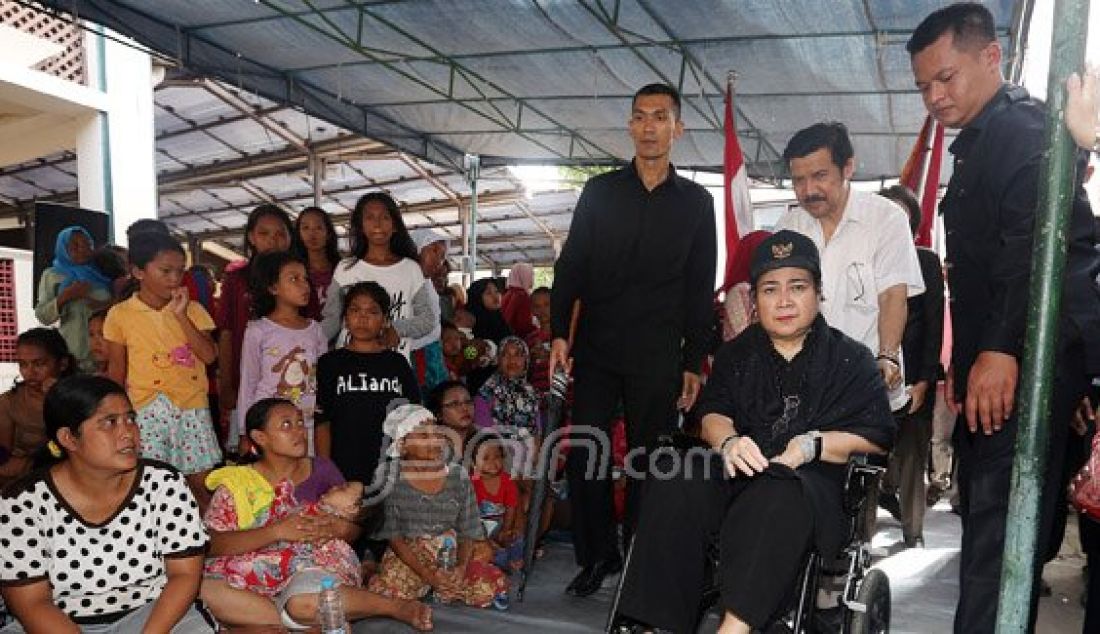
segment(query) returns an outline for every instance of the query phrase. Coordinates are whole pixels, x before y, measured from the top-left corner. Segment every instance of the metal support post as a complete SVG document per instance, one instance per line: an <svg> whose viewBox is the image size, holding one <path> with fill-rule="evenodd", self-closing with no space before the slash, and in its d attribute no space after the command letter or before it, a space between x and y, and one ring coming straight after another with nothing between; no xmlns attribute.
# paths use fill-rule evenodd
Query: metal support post
<svg viewBox="0 0 1100 634"><path fill-rule="evenodd" d="M1073 200L1076 149L1066 130L1063 118L1065 103L1064 80L1070 73L1083 67L1090 0L1056 0L1054 14L1060 18L1054 21L1048 90L1047 153L1042 160L1030 284L1030 297L1024 354L1019 378L1018 427L1008 512L996 631L1000 634L1022 634L1028 631L1040 516L1040 506L1046 469L1049 438L1048 425L1068 423L1049 420L1059 312L1066 253L1066 230Z"/></svg>
<svg viewBox="0 0 1100 634"><path fill-rule="evenodd" d="M478 194L477 189L480 167L479 155L465 154L464 159L464 165L467 181L471 191L468 209L468 225L466 251L463 266L464 278L467 286L472 283L476 269L477 259L477 218Z"/></svg>

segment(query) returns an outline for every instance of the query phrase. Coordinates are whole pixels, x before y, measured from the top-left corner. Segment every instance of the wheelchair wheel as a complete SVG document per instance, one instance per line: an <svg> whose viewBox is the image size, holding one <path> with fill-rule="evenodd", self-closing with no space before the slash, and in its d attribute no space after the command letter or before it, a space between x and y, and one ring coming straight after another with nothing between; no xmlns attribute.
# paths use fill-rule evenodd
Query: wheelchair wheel
<svg viewBox="0 0 1100 634"><path fill-rule="evenodd" d="M849 621L847 631L851 634L886 634L889 630L891 607L891 596L888 577L880 569L870 569L864 578L857 594L857 601L866 605L866 612L849 611Z"/></svg>

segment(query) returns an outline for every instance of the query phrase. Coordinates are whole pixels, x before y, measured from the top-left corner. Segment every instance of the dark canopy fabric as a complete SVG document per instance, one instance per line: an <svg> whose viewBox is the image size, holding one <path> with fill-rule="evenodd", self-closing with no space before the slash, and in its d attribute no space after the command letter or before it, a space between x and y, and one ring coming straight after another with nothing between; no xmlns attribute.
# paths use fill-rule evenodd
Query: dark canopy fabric
<svg viewBox="0 0 1100 634"><path fill-rule="evenodd" d="M737 125L751 175L768 179L782 175L778 154L793 132L817 120L840 120L849 125L857 151L857 179L895 177L913 144L925 114L911 79L904 41L923 16L944 3L939 0L687 0L672 2L653 0L340 0L228 2L221 0L45 0L45 4L106 25L151 47L189 71L217 78L279 102L297 105L308 113L436 164L460 167L462 153L477 153L486 165L534 162L562 164L612 163L630 158L633 148L623 131L633 90L649 82L678 85L685 97L683 116L687 130L673 157L678 165L710 170L721 167L723 95L728 71L737 71ZM1011 58L1022 0L988 1Z"/></svg>

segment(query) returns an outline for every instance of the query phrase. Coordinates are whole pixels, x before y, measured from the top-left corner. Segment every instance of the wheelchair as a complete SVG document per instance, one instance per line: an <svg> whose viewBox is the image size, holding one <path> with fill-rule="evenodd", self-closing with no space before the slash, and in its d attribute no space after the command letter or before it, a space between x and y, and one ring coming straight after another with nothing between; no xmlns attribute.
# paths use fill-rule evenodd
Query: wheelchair
<svg viewBox="0 0 1100 634"><path fill-rule="evenodd" d="M891 597L889 579L883 571L871 567L870 541L875 532L878 492L885 469L885 458L854 453L848 460L843 500L844 510L849 522L848 538L836 560L825 562L819 553L811 551L799 576L792 604L782 617L762 630L766 634L876 634L889 632ZM718 603L720 592L714 572L720 566L717 545L713 544L710 551L709 581L701 599L695 630L699 629L708 614ZM616 588L605 630L606 634L631 634L652 629L619 624L618 607L623 583L630 560L629 551ZM843 580L843 589L838 596L828 594L829 607L821 607L818 595L823 581L832 582ZM663 440L662 444L682 450L698 440L681 438Z"/></svg>

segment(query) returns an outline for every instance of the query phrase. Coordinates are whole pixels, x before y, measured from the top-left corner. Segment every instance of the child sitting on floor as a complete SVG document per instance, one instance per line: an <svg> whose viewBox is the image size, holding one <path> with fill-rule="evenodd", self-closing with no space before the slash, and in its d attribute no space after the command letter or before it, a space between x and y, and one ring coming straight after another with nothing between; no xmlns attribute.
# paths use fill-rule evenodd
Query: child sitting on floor
<svg viewBox="0 0 1100 634"><path fill-rule="evenodd" d="M503 443L498 436L490 435L482 438L475 451L474 473L471 479L477 499L479 512L487 538L476 546L486 554L476 553L475 559L491 559L495 565L503 570L520 571L523 565L524 541L518 521L519 492L515 483L504 469L505 453Z"/></svg>
<svg viewBox="0 0 1100 634"><path fill-rule="evenodd" d="M443 450L444 438L436 429L435 419L429 410L417 405L401 405L387 416L384 427L391 442L386 455L400 459L386 475L389 492L385 500L384 525L375 537L390 540L377 573L369 582L369 590L386 597L408 599L425 597L432 590L441 601L455 601L478 607L507 608L507 584L503 573L490 563L472 559L473 543L484 538L472 484L461 466L446 463Z"/></svg>

